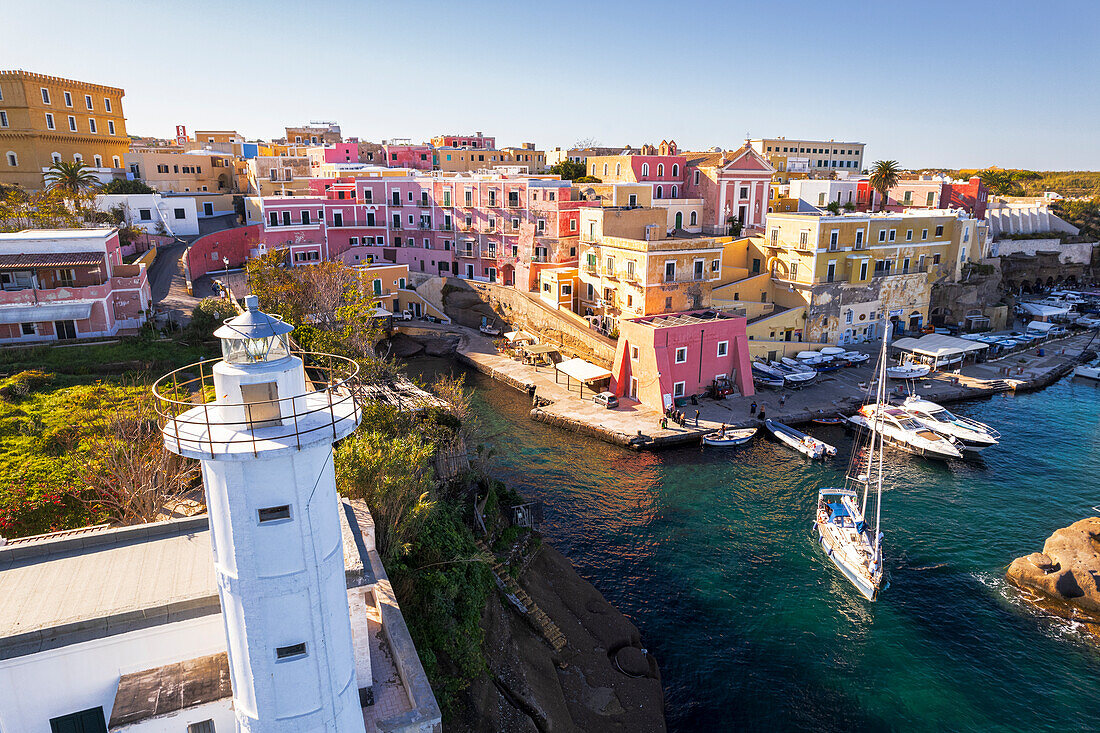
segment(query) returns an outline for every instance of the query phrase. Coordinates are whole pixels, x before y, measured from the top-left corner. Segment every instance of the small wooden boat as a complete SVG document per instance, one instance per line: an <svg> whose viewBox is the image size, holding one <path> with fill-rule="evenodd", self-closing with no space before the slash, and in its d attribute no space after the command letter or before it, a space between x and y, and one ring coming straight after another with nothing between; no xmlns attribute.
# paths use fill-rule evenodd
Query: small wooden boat
<svg viewBox="0 0 1100 733"><path fill-rule="evenodd" d="M491 336L500 336L502 332L500 327L494 323L490 323L487 317L483 317L478 330L483 334Z"/></svg>
<svg viewBox="0 0 1100 733"><path fill-rule="evenodd" d="M840 356L850 365L855 365L865 363L870 359L870 355L861 352L849 351L850 352L845 352Z"/></svg>
<svg viewBox="0 0 1100 733"><path fill-rule="evenodd" d="M820 349L819 353L825 356L832 356L834 357L839 356L845 353L845 350L843 348L832 346L828 346Z"/></svg>
<svg viewBox="0 0 1100 733"><path fill-rule="evenodd" d="M779 441L813 459L821 459L836 454L835 448L811 436L786 425L766 418L765 426Z"/></svg>
<svg viewBox="0 0 1100 733"><path fill-rule="evenodd" d="M834 425L843 424L846 419L839 417L818 417L812 419L811 422L815 424L828 425Z"/></svg>
<svg viewBox="0 0 1100 733"><path fill-rule="evenodd" d="M742 445L748 442L757 432L758 428L746 428L742 429L729 429L724 431L717 431L703 436L702 441L704 445L720 447Z"/></svg>

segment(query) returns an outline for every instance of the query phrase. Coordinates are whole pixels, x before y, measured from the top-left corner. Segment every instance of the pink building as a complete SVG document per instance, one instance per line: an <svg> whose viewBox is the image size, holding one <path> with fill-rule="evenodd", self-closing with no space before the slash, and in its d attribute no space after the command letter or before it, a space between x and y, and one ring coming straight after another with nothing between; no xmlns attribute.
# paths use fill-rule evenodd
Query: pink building
<svg viewBox="0 0 1100 733"><path fill-rule="evenodd" d="M409 142L384 142L382 146L385 165L392 168L405 168L428 171L432 170L434 165L434 152L432 146L427 144L413 144Z"/></svg>
<svg viewBox="0 0 1100 733"><path fill-rule="evenodd" d="M727 233L732 219L740 220L743 230L754 230L762 228L766 216L769 198L769 188L774 170L767 160L755 152L748 143L737 150L718 153L693 154L688 158L685 185L686 197L704 199L703 233L721 235Z"/></svg>
<svg viewBox="0 0 1100 733"><path fill-rule="evenodd" d="M100 229L34 230L0 234L0 343L44 341L110 336L136 332L145 322L152 302L145 264L123 265L117 229Z"/></svg>
<svg viewBox="0 0 1100 733"><path fill-rule="evenodd" d="M411 274L450 275L530 289L536 287L539 267L577 263L578 213L582 207L599 205L595 202L573 200L571 182L549 177L493 173L444 175L418 175L312 180L310 197L268 197L261 199L264 247L287 249L292 264L339 258L351 265L383 262L407 265Z"/></svg>
<svg viewBox="0 0 1100 733"><path fill-rule="evenodd" d="M446 134L437 136L432 138L432 145L436 147L470 148L477 149L496 149L496 140L495 136L484 136L480 131L470 135L452 135Z"/></svg>
<svg viewBox="0 0 1100 733"><path fill-rule="evenodd" d="M323 146L311 147L306 150L306 155L309 159L311 175L315 177L319 175L322 164L327 163L359 163L359 157L358 144L353 142L346 142Z"/></svg>
<svg viewBox="0 0 1100 733"><path fill-rule="evenodd" d="M619 324L620 334L613 365L610 389L617 395L634 399L654 409L663 410L678 398L703 394L717 379L728 378L746 397L754 394L745 318L719 311L703 310L622 320Z"/></svg>
<svg viewBox="0 0 1100 733"><path fill-rule="evenodd" d="M988 190L981 182L979 177L975 176L964 182L929 177L916 179L903 179L888 191L885 211L903 211L909 209L935 209L962 208L979 220L984 218L988 205ZM858 209L878 211L883 209L881 195L871 188L868 178L859 181Z"/></svg>

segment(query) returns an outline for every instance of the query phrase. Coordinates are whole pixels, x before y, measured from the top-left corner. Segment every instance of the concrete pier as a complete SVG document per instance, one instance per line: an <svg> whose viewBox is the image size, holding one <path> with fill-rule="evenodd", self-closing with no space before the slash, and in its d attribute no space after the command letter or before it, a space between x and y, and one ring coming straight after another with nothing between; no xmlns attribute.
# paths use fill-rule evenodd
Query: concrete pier
<svg viewBox="0 0 1100 733"><path fill-rule="evenodd" d="M669 422L668 428L660 428L662 413L623 397L618 407L611 410L594 403L589 389L579 396L575 384L570 392L563 383L555 383L553 367L532 367L497 351L492 340L471 329L450 325L432 328L437 335L441 329L462 337L456 353L458 360L495 379L540 398L541 406L533 406L531 418L618 445L640 450L699 443L702 435L718 429L722 424L732 427L761 427L760 409L769 417L791 425L807 424L817 417L851 416L863 403L874 369L874 359L863 365L821 374L811 385L801 389L760 390L755 397L731 397L721 400L699 398L697 406L689 403L681 409L689 416L685 428ZM1081 332L997 360L965 366L961 372L939 372L915 382L915 393L939 403L981 398L1008 391L1021 392L1045 387L1071 372L1080 354L1090 340L1093 332ZM896 388L906 389L901 382L890 382L887 387ZM755 400L758 408L755 416L749 407ZM1089 348L1100 348L1100 337ZM696 427L695 410L700 412ZM1045 356L1037 355L1041 347Z"/></svg>

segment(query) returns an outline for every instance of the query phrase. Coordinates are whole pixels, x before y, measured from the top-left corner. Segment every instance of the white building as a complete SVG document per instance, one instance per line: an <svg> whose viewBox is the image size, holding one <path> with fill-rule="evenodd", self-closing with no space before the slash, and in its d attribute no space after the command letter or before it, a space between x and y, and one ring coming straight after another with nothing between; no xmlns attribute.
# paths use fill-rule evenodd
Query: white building
<svg viewBox="0 0 1100 733"><path fill-rule="evenodd" d="M123 206L127 221L151 234L158 234L158 225L162 225L165 233L171 236L191 236L200 234L196 201L192 196L168 197L158 193L151 194L101 194L96 196L96 209L105 212L116 206Z"/></svg>
<svg viewBox="0 0 1100 733"><path fill-rule="evenodd" d="M1029 198L1019 198L991 197L988 203L986 218L989 222L991 234L995 237L1004 234L1031 234L1053 232L1062 232L1074 235L1079 234L1079 229L1059 217L1050 210L1051 200L1048 196Z"/></svg>
<svg viewBox="0 0 1100 733"><path fill-rule="evenodd" d="M789 198L797 199L811 206L822 209L835 201L841 206L850 202L854 207L857 202L857 195L858 181L854 179L831 180L827 179L792 179L789 183Z"/></svg>

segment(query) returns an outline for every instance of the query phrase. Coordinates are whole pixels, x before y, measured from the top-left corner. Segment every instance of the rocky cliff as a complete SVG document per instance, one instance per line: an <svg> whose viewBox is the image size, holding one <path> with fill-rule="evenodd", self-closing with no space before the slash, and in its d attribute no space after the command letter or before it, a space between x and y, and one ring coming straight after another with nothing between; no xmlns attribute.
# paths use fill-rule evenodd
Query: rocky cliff
<svg viewBox="0 0 1100 733"><path fill-rule="evenodd" d="M1007 579L1016 586L1030 593L1036 605L1061 617L1082 622L1096 635L1100 637L1100 517L1089 517L1057 531L1047 540L1041 553L1036 552L1013 561L1007 570Z"/></svg>
<svg viewBox="0 0 1100 733"><path fill-rule="evenodd" d="M468 689L466 719L453 730L552 733L571 731L600 731L640 733L664 731L663 694L657 665L643 649L638 629L574 571L568 560L550 546L543 544L527 569L519 576L520 585L566 636L566 645L559 653L497 592L490 597L483 616L489 672Z"/></svg>

